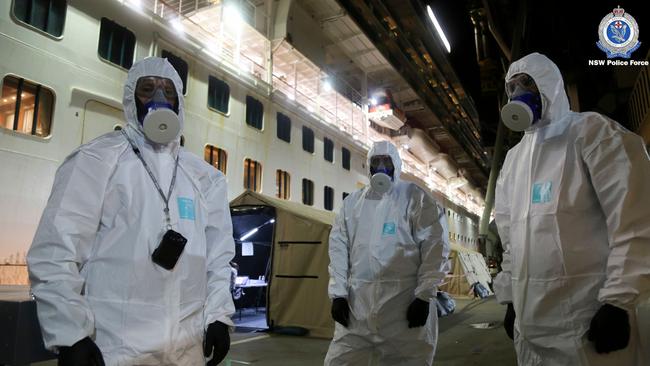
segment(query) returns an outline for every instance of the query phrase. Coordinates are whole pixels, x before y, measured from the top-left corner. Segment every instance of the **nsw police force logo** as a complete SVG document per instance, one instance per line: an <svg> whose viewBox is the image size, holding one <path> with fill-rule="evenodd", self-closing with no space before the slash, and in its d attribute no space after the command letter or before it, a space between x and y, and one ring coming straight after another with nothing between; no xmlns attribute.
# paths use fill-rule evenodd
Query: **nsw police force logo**
<svg viewBox="0 0 650 366"><path fill-rule="evenodd" d="M601 21L598 29L599 39L597 46L606 53L608 59L617 57L626 58L631 58L631 53L639 48L641 42L638 41L639 31L638 25L634 18L629 14L625 12L623 8L617 7L609 14L604 17Z"/></svg>
<svg viewBox="0 0 650 366"><path fill-rule="evenodd" d="M639 26L631 15L626 13L624 9L619 6L610 13L605 16L598 27L598 35L599 41L595 43L601 50L607 54L607 58L612 58L616 57L629 58L632 54L642 44L639 41Z"/></svg>

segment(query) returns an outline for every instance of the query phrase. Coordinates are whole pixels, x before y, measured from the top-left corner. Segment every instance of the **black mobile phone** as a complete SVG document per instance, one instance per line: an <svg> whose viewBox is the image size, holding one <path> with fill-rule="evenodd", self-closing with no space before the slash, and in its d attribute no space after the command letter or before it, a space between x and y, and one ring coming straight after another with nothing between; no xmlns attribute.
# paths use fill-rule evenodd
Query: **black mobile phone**
<svg viewBox="0 0 650 366"><path fill-rule="evenodd" d="M169 270L173 269L181 255L186 244L187 240L182 234L170 229L164 235L158 247L153 251L152 258L153 262L166 269Z"/></svg>

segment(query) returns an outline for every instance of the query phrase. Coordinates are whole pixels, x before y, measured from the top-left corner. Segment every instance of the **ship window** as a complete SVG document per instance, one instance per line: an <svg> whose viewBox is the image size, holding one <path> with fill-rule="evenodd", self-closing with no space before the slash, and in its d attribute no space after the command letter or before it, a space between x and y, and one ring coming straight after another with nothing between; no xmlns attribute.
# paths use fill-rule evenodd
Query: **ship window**
<svg viewBox="0 0 650 366"><path fill-rule="evenodd" d="M180 57L167 50L163 50L161 54L162 58L166 58L171 64L177 72L181 79L183 84L183 89L182 94L187 96L187 83L188 73L189 67L187 62Z"/></svg>
<svg viewBox="0 0 650 366"><path fill-rule="evenodd" d="M229 105L229 99L230 89L228 84L224 81L212 76L209 76L208 105L209 107L226 114L228 113Z"/></svg>
<svg viewBox="0 0 650 366"><path fill-rule="evenodd" d="M324 188L324 208L327 210L332 211L334 207L334 190L332 187L326 186Z"/></svg>
<svg viewBox="0 0 650 366"><path fill-rule="evenodd" d="M54 95L51 90L40 85L15 76L5 76L2 85L2 95L0 98L0 122L3 127L20 133L42 137L46 137L50 135L54 101Z"/></svg>
<svg viewBox="0 0 650 366"><path fill-rule="evenodd" d="M328 138L326 136L324 139L324 158L326 161L333 162L334 158L334 142Z"/></svg>
<svg viewBox="0 0 650 366"><path fill-rule="evenodd" d="M290 175L287 171L277 170L276 173L276 197L287 200L290 198Z"/></svg>
<svg viewBox="0 0 650 366"><path fill-rule="evenodd" d="M350 195L349 194L348 192L342 192L342 198L344 201L346 197Z"/></svg>
<svg viewBox="0 0 650 366"><path fill-rule="evenodd" d="M100 57L110 62L120 66L126 69L130 69L133 63L135 44L135 35L128 29L106 18L102 18L100 32L98 50Z"/></svg>
<svg viewBox="0 0 650 366"><path fill-rule="evenodd" d="M247 158L244 162L244 188L251 190L255 192L261 192L261 186L262 166L260 163L251 159Z"/></svg>
<svg viewBox="0 0 650 366"><path fill-rule="evenodd" d="M350 160L351 158L350 151L344 147L342 149L342 167L347 170L350 170Z"/></svg>
<svg viewBox="0 0 650 366"><path fill-rule="evenodd" d="M308 205L313 205L314 191L314 182L308 179L303 179L302 182L302 200L303 204Z"/></svg>
<svg viewBox="0 0 650 366"><path fill-rule="evenodd" d="M287 116L279 112L277 114L277 137L280 139L289 143L291 142L291 119Z"/></svg>
<svg viewBox="0 0 650 366"><path fill-rule="evenodd" d="M65 21L67 5L65 0L13 0L13 13L17 19L55 37L61 37Z"/></svg>
<svg viewBox="0 0 650 366"><path fill-rule="evenodd" d="M263 126L263 104L258 100L250 96L246 96L246 123L251 126L257 129L262 130Z"/></svg>
<svg viewBox="0 0 650 366"><path fill-rule="evenodd" d="M226 151L220 148L219 148L209 144L205 146L204 153L204 157L205 161L219 170L225 175L227 171L227 158L228 156Z"/></svg>
<svg viewBox="0 0 650 366"><path fill-rule="evenodd" d="M313 130L303 125L302 130L303 138L302 140L303 150L313 154L314 151L314 134Z"/></svg>

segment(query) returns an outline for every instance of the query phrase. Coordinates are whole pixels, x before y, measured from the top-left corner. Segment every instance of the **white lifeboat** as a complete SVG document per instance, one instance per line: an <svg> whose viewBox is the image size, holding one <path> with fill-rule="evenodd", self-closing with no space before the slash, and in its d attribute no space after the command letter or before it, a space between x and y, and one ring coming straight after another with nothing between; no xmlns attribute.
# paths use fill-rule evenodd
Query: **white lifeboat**
<svg viewBox="0 0 650 366"><path fill-rule="evenodd" d="M368 118L373 122L384 127L395 130L400 129L404 124L406 120L406 116L404 112L397 107L393 100L391 93L387 90L381 92L375 93L371 99L371 104L368 111Z"/></svg>
<svg viewBox="0 0 650 366"><path fill-rule="evenodd" d="M432 169L445 179L449 179L458 176L458 170L452 158L447 154L443 153L439 153L435 158L430 161L431 167Z"/></svg>
<svg viewBox="0 0 650 366"><path fill-rule="evenodd" d="M440 152L440 148L438 144L428 136L426 132L420 129L413 128L409 130L408 134L395 136L391 139L399 146L402 146L406 148L418 159L425 164L430 162L435 159Z"/></svg>

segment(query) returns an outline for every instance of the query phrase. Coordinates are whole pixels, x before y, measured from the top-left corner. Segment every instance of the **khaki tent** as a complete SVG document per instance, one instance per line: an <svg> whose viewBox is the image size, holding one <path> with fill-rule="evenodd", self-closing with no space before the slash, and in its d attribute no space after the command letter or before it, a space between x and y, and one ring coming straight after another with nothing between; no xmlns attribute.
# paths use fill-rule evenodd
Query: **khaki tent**
<svg viewBox="0 0 650 366"><path fill-rule="evenodd" d="M267 321L270 327L301 327L309 330L309 336L327 338L333 335L334 324L330 316L330 304L327 291L329 277L327 268L329 263L328 248L329 233L335 217L334 213L315 209L301 204L273 198L252 192L246 191L231 201L231 210L244 210L248 206L263 206L275 208L275 220L272 239L267 292Z"/></svg>
<svg viewBox="0 0 650 366"><path fill-rule="evenodd" d="M488 290L489 294L492 294L489 284L492 280L484 258L482 254L463 247L453 242L450 243L451 249L449 258L451 267L443 285L441 285L439 289L448 293L455 297L469 297L473 296L472 284L479 282Z"/></svg>

